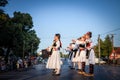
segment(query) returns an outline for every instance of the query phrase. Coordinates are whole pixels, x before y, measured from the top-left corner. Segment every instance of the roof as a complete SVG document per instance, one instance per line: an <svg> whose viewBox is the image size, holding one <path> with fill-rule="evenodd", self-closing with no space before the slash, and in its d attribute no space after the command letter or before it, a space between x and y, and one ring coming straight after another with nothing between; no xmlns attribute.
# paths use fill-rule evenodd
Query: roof
<svg viewBox="0 0 120 80"><path fill-rule="evenodd" d="M115 47L115 52L116 54L120 54L120 47Z"/></svg>

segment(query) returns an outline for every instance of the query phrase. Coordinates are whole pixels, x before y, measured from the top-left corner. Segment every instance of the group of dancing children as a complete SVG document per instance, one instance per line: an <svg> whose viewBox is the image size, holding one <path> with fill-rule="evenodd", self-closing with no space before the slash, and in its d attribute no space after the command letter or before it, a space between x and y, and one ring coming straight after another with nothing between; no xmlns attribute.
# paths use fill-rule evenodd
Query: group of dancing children
<svg viewBox="0 0 120 80"><path fill-rule="evenodd" d="M69 53L69 60L71 64L71 69L74 69L75 67L76 62L78 66L78 74L82 74L86 76L94 76L94 70L95 58L95 54L93 49L92 40L91 41L92 34L91 32L87 32L84 36L81 37L76 40L72 40L72 44L71 42L69 46L67 49L67 50ZM52 46L48 47L47 50L47 51L51 52L50 53L46 66L46 68L51 69L53 69L53 76L59 76L60 74L62 62L61 63L60 53L60 49L62 46L60 38L61 37L60 34L55 34ZM89 73L87 73L85 72L85 68L86 60L88 60L89 64Z"/></svg>
<svg viewBox="0 0 120 80"><path fill-rule="evenodd" d="M93 43L91 39L92 35L92 32L88 32L81 37L76 40L72 40L72 44L71 42L68 48L67 46L67 50L69 53L69 62L70 66L68 66L72 69L75 69L76 63L78 67L78 74L81 74L85 76L94 76L94 70L95 58L95 54L93 48ZM89 73L86 73L85 69L86 63L89 64Z"/></svg>

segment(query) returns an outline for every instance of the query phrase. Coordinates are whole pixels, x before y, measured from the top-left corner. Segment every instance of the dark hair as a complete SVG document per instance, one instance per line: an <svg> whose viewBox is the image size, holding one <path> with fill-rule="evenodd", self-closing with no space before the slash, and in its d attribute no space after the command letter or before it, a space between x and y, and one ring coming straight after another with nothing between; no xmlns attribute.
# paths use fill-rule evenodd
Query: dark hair
<svg viewBox="0 0 120 80"><path fill-rule="evenodd" d="M54 35L57 36L60 41L61 35L59 33Z"/></svg>
<svg viewBox="0 0 120 80"><path fill-rule="evenodd" d="M61 39L60 41L61 36L59 33L55 34L55 36L57 36L60 42L60 47L62 47Z"/></svg>
<svg viewBox="0 0 120 80"><path fill-rule="evenodd" d="M90 36L91 39L92 36L92 32L87 32L86 34Z"/></svg>
<svg viewBox="0 0 120 80"><path fill-rule="evenodd" d="M82 38L80 37L76 40L80 40Z"/></svg>

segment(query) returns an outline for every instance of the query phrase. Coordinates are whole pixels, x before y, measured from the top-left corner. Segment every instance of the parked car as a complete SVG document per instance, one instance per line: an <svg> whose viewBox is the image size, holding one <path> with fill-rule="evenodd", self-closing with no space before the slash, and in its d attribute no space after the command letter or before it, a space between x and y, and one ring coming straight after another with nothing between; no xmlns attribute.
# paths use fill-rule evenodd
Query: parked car
<svg viewBox="0 0 120 80"><path fill-rule="evenodd" d="M99 64L106 64L106 60L105 62L104 60L100 58L100 61L99 58L95 58L95 63L97 64L101 63Z"/></svg>

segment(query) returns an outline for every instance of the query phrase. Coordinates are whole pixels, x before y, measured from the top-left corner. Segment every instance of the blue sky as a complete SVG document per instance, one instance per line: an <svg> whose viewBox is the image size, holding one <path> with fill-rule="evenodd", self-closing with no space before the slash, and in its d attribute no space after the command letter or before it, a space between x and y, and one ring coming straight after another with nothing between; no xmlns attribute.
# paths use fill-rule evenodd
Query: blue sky
<svg viewBox="0 0 120 80"><path fill-rule="evenodd" d="M93 40L96 44L97 40L98 34L102 34L101 37L103 38L108 34L115 34L114 43L115 46L120 46L120 30L109 32L110 31L120 28L120 0L9 0L9 4L4 8L6 13L8 13L12 18L14 10L15 11L20 11L24 13L28 13L32 16L34 25L34 29L35 29L38 36L41 40L41 42L39 46L39 50L38 51L47 47L52 44L52 41L55 33L60 33L62 38L61 39L63 46L63 48L66 48L68 46L72 39L75 39L81 36L87 32L88 31L92 31L93 33ZM108 32L110 33L105 33Z"/></svg>

